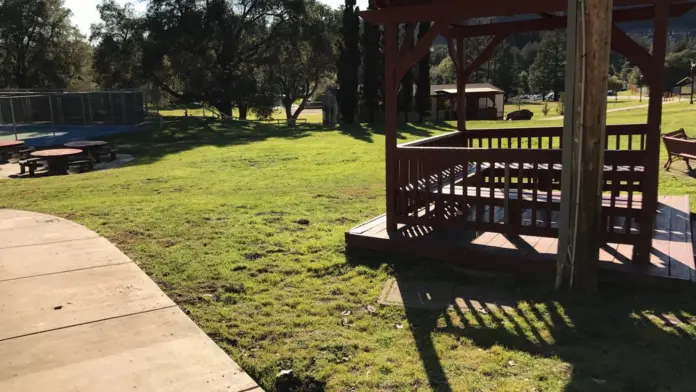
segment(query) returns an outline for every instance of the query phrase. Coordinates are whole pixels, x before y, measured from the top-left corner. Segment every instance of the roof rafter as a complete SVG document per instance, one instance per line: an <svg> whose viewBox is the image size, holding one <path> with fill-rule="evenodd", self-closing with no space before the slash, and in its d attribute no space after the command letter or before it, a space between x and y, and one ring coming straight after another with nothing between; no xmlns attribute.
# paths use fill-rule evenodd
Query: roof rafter
<svg viewBox="0 0 696 392"><path fill-rule="evenodd" d="M485 36L498 34L502 32L511 33L520 33L547 30L564 29L567 23L566 15L561 16L547 16L543 18L510 22L504 22L473 25L453 25L443 34L447 37L456 38L461 38ZM622 23L634 21L652 19L654 16L654 7L649 6L645 7L622 9L613 10L612 23ZM670 17L679 17L696 7L696 3L675 3L670 6Z"/></svg>

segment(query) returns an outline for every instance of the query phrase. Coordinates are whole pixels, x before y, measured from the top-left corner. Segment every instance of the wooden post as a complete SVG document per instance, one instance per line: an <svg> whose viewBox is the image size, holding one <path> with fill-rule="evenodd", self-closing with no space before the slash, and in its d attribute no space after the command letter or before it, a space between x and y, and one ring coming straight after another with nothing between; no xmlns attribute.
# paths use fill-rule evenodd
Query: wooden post
<svg viewBox="0 0 696 392"><path fill-rule="evenodd" d="M669 12L669 3L662 1L655 5L654 29L652 54L653 64L653 74L648 81L649 86L648 125L646 140L646 154L645 175L640 226L640 240L634 248L633 261L639 264L648 264L650 259L650 251L652 247L652 240L653 224L657 208L660 142L662 107L664 71L664 64L666 53L667 31Z"/></svg>
<svg viewBox="0 0 696 392"><path fill-rule="evenodd" d="M459 62L459 67L455 66L457 80L457 129L460 131L466 131L466 86L467 82L464 71L466 67L466 57L464 41L462 38L458 38L456 44L457 51L456 51Z"/></svg>
<svg viewBox="0 0 696 392"><path fill-rule="evenodd" d="M580 11L580 3L576 0L568 0L566 46L566 67L564 97L564 119L563 140L561 193L568 196L561 198L561 207L559 221L559 234L557 252L557 264L556 289L560 288L570 281L571 264L573 251L575 214L576 210L571 196L575 195L572 185L577 178L576 174L577 169L574 165L574 152L578 150L577 140L574 135L579 130L581 113L579 104L581 97L582 63L577 59L582 57L581 51L583 38L579 21Z"/></svg>
<svg viewBox="0 0 696 392"><path fill-rule="evenodd" d="M565 178L562 185L570 189L569 197L571 205L564 207L575 208L575 212L566 215L563 224L568 226L563 229L563 233L571 233L570 239L561 237L564 242L569 240L571 251L569 255L559 257L560 262L569 259L570 274L563 270L564 265L559 264L560 269L558 283L562 280L563 276L570 276L569 286L576 290L592 292L597 290L597 275L602 234L605 229L601 218L602 200L603 168L605 141L606 96L611 36L611 18L613 6L613 0L569 0L569 9L571 13L579 10L578 22L582 36L571 40L575 47L568 52L575 51L575 68L570 68L573 87L570 91L576 96L571 98L581 111L566 120L566 127L573 129L573 144L564 143L564 148L573 150L565 152L564 158L572 157L570 167L564 166ZM559 253L567 252L569 248L563 243ZM566 130L563 135L568 138L570 130ZM572 175L572 180L567 179L567 175ZM580 105L576 100L581 96ZM580 76L577 70L582 70ZM572 170L571 174L566 170Z"/></svg>
<svg viewBox="0 0 696 392"><path fill-rule="evenodd" d="M395 77L398 33L398 24L394 23L390 23L384 26L385 36L384 52L385 64L385 85L384 89L385 95L385 134L386 152L385 156L386 162L386 189L387 231L396 231L397 227L395 216L396 212L396 149L397 105L396 87L398 82Z"/></svg>

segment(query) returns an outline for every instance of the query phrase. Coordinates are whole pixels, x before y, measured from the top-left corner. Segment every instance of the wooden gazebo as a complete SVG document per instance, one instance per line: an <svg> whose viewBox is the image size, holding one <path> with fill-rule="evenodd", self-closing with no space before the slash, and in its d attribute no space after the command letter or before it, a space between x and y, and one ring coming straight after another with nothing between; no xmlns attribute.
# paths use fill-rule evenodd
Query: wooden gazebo
<svg viewBox="0 0 696 392"><path fill-rule="evenodd" d="M565 236L570 229L570 197L586 209L573 229L578 231L598 229L596 247L577 251L602 259L609 252L612 263L606 263L611 269L640 270L653 274L661 261L651 255L655 221L666 218L658 212L658 178L664 65L669 17L682 15L696 6L691 1L649 0L614 0L604 14L607 42L586 42L606 52L607 65L585 75L585 84L594 83L605 99L609 46L640 68L650 89L648 121L644 124L604 126L605 103L597 104L601 139L582 154L591 154L593 146L601 147L595 161L583 161L586 155L572 157L585 179L596 175L597 189L590 201L583 201L582 189L576 189L570 170L573 144L582 143L563 127L467 130L463 89L473 71L488 60L497 46L510 34L533 31L570 28L571 19L568 0L377 0L371 9L360 14L367 22L384 26L386 162L386 213L349 231L346 236L348 246L405 252L488 267L513 268L526 271L554 270L557 249L566 249ZM403 76L429 49L434 39L440 35L447 38L450 55L457 71L458 98L457 131L397 146L397 89ZM650 19L654 21L652 52L645 50L618 27L618 23ZM431 21L430 30L411 47L398 45L399 27L404 24L406 36L412 36L418 22ZM491 36L490 44L474 59L465 59L465 38ZM534 19L476 24L465 23L469 19L536 14ZM566 129L572 126L572 113L583 100L566 99ZM579 59L569 53L569 62L593 61L601 65L602 58ZM670 255L664 262L670 276ZM595 20L588 20L589 27L597 29ZM616 263L620 254L624 262Z"/></svg>

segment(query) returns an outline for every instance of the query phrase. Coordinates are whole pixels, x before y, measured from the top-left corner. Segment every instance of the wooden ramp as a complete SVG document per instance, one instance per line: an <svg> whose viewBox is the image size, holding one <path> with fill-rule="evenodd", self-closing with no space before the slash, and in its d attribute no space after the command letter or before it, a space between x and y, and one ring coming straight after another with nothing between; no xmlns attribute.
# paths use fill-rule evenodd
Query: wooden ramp
<svg viewBox="0 0 696 392"><path fill-rule="evenodd" d="M430 227L399 225L397 232L389 233L386 229L386 215L381 215L346 232L346 243L350 247L402 253L464 264L473 267L531 274L555 274L555 259L558 242L556 238L510 235L488 232L481 233L454 229L434 229ZM629 275L633 277L690 282L696 282L696 276L688 196L661 196L659 200L650 265L641 267L631 264L633 245L607 243L600 251L600 267L605 271Z"/></svg>
<svg viewBox="0 0 696 392"><path fill-rule="evenodd" d="M0 392L147 391L198 391L261 392L261 388L172 302L140 268L108 241L84 227L63 219L29 212L0 209Z"/></svg>

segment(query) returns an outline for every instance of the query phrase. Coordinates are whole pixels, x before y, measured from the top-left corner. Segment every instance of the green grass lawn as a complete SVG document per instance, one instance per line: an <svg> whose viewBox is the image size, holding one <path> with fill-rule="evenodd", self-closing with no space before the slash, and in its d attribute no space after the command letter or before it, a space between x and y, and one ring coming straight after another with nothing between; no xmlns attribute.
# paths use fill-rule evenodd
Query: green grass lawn
<svg viewBox="0 0 696 392"><path fill-rule="evenodd" d="M510 278L472 277L441 263L373 253L345 253L344 232L355 225L384 212L384 138L381 130L362 126L326 129L317 125L293 128L253 124L219 124L214 121L176 120L157 128L113 137L120 150L136 155L134 164L112 170L59 177L6 181L0 188L0 207L38 211L72 219L100 233L133 258L206 332L267 390L273 390L274 377L281 369L292 369L304 382L302 391L688 391L696 386L696 297L689 291L605 284L599 298L571 298L551 291L552 281L528 282ZM382 286L389 278L460 281L502 290L518 303L513 310L480 312L410 310L376 305ZM693 194L695 180L685 174L683 163L676 163L672 173L661 172L661 194ZM666 105L664 130L684 127L695 136L694 113L687 104ZM404 142L453 130L452 124L424 125L402 125L398 138ZM609 114L609 123L645 122L646 109ZM536 120L528 123L496 122L470 123L472 127L560 125L560 121Z"/></svg>
<svg viewBox="0 0 696 392"><path fill-rule="evenodd" d="M549 111L545 117L542 111L545 102L537 101L534 102L525 102L520 105L512 103L505 103L505 114L513 111L526 109L532 111L534 114L533 120L541 120L547 118L559 117L558 108L559 102L547 102ZM619 109L638 106L647 105L647 99L641 102L620 97L617 100L616 97L608 97L607 102L607 110Z"/></svg>

